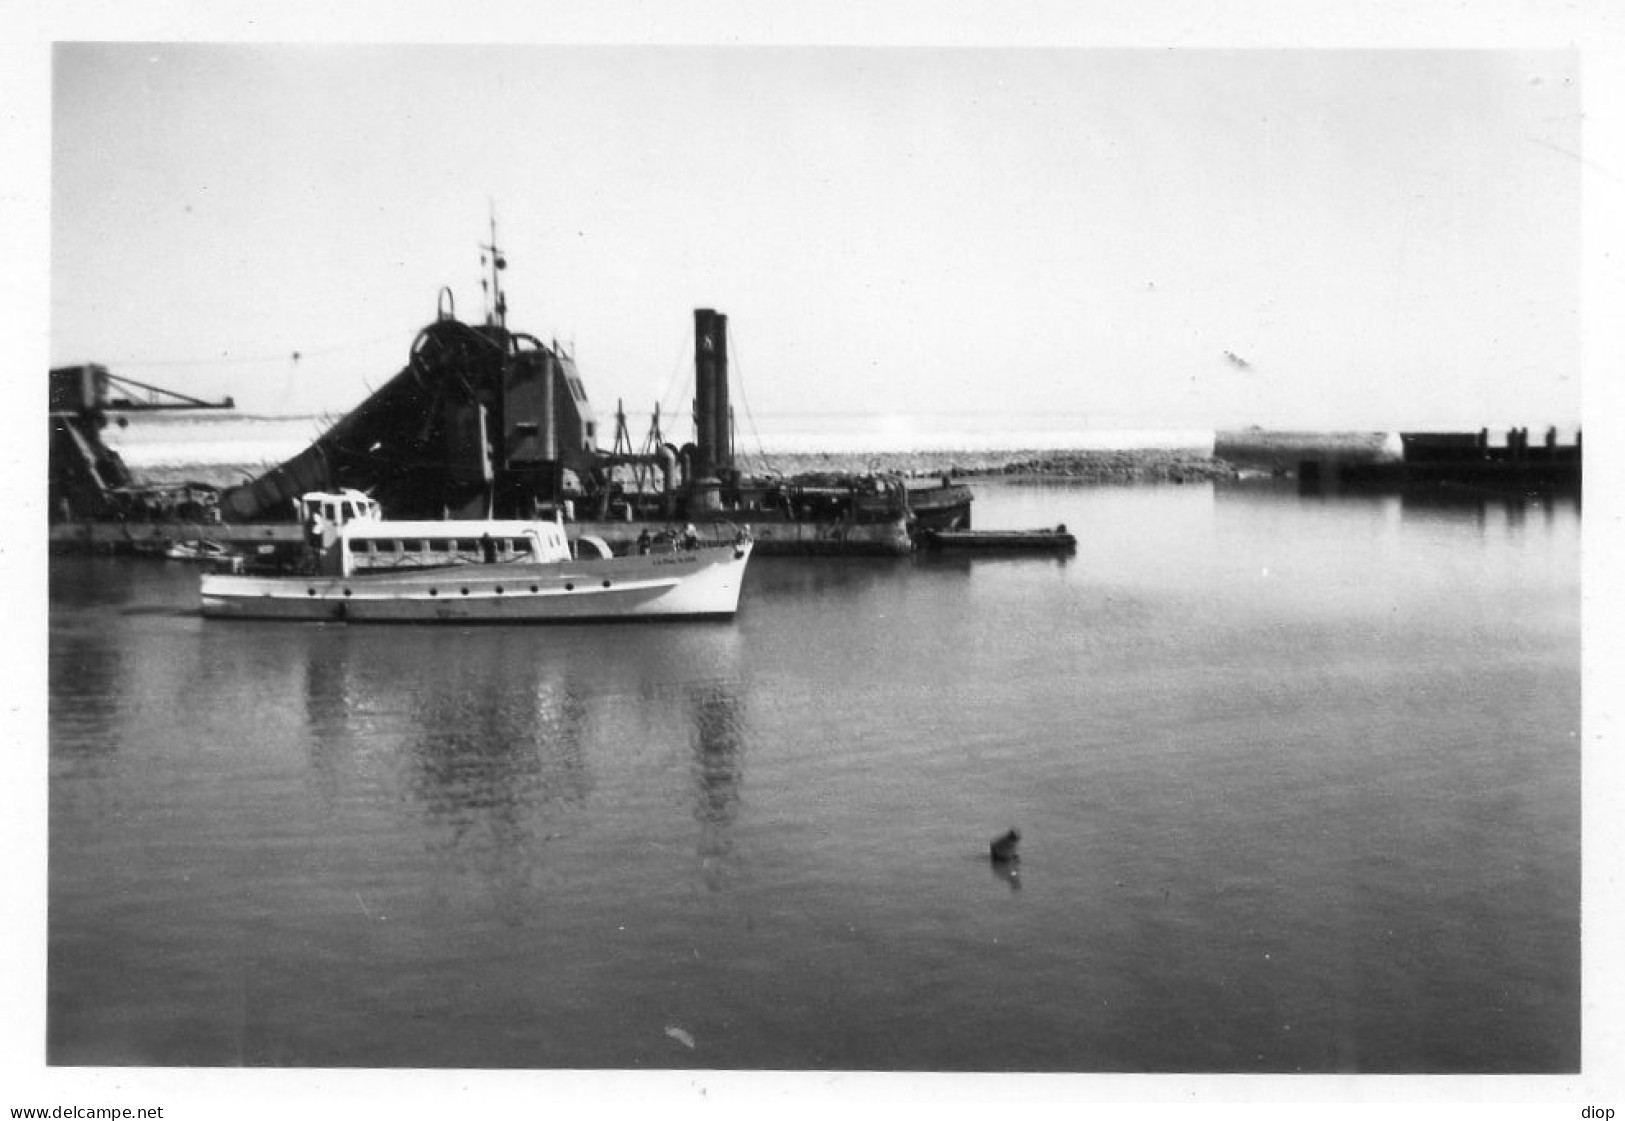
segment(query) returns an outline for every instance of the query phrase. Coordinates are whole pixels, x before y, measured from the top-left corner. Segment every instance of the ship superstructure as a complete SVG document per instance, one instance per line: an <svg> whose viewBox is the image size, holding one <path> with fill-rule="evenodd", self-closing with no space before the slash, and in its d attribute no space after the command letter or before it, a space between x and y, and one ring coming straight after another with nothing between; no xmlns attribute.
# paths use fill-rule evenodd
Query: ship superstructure
<svg viewBox="0 0 1625 1121"><path fill-rule="evenodd" d="M600 449L598 422L570 349L509 328L502 275L508 264L492 222L490 242L481 245L486 303L483 323L458 320L450 289L441 289L434 320L416 333L403 368L297 454L250 481L222 492L201 537L254 540L261 550L286 536L275 527L296 521L301 497L312 492L360 491L380 505L390 519L527 519L559 513L626 551L643 531L686 521L752 524L762 552L910 552L914 528L963 528L969 524L970 491L957 483L913 489L903 479L745 479L735 465L735 426L730 399L728 316L706 307L694 310L694 440L679 447L661 433L658 406L643 446L635 451L618 401L613 447ZM60 533L65 542L102 543L108 535L92 524ZM74 512L62 521L100 517L101 511ZM233 534L232 526L264 529Z"/></svg>

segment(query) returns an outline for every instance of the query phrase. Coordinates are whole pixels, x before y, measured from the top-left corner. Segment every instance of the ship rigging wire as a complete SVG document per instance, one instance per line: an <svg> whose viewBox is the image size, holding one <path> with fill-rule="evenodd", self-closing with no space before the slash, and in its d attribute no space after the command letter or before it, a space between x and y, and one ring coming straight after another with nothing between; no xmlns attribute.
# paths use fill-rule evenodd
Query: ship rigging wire
<svg viewBox="0 0 1625 1121"><path fill-rule="evenodd" d="M745 390L745 381L743 371L743 363L737 333L730 331L729 341L731 354L730 359L736 383L739 389L739 396L745 412L751 435L755 440L757 457L772 470L777 470L768 459Z"/></svg>
<svg viewBox="0 0 1625 1121"><path fill-rule="evenodd" d="M387 342L398 341L398 332L321 348L298 348L273 355L263 354L232 357L229 351L222 352L219 357L123 360L118 362L119 368L142 368L207 366L211 365L226 366L276 363L290 361L302 361L308 358L350 352Z"/></svg>
<svg viewBox="0 0 1625 1121"><path fill-rule="evenodd" d="M660 416L686 415L693 421L694 368L690 353L693 341L685 334L679 346L679 352L672 364L672 371L657 402ZM739 348L737 331L729 324L730 375L735 378L749 428L749 435L754 439L757 457L772 470L778 470L768 458L744 387L743 364ZM678 412L684 399L689 401L689 407Z"/></svg>
<svg viewBox="0 0 1625 1121"><path fill-rule="evenodd" d="M679 412L681 402L685 397L692 398L693 378L693 369L689 354L692 343L686 334L679 344L678 353L671 366L671 371L665 387L657 400L661 416L688 415L692 422L692 408Z"/></svg>

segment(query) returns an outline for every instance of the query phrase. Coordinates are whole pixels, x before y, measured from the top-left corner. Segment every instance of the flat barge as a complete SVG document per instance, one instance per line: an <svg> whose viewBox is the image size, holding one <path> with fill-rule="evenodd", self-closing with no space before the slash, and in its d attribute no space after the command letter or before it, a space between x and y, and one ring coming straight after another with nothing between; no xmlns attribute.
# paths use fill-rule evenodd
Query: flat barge
<svg viewBox="0 0 1625 1121"><path fill-rule="evenodd" d="M981 530L927 529L918 534L921 548L944 552L995 552L1002 553L1033 552L1070 554L1076 551L1076 537L1063 525L1053 528L1026 530Z"/></svg>

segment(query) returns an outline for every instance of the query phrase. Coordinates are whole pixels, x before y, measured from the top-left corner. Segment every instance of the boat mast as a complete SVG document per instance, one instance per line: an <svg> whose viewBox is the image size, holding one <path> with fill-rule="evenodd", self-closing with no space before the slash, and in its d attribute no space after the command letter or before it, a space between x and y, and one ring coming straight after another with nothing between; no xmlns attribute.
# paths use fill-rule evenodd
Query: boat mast
<svg viewBox="0 0 1625 1121"><path fill-rule="evenodd" d="M485 325L505 329L506 301L500 286L500 272L506 268L507 262L497 242L494 208L492 203L490 214L490 243L479 245L482 250L481 263L483 267L489 262L490 274L489 282L482 278L482 286L486 291L488 300Z"/></svg>

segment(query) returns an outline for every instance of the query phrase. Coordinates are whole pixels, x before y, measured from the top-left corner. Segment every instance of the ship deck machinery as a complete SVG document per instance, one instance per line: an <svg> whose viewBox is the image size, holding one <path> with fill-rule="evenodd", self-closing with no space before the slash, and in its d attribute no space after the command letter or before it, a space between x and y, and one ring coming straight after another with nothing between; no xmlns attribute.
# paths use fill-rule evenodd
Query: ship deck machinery
<svg viewBox="0 0 1625 1121"><path fill-rule="evenodd" d="M53 526L92 521L115 523L179 520L217 521L218 487L195 482L166 485L138 483L117 452L105 445L100 434L111 424L128 425L128 414L173 410L228 410L236 407L231 398L211 402L116 375L99 363L54 368L49 371L48 516Z"/></svg>
<svg viewBox="0 0 1625 1121"><path fill-rule="evenodd" d="M299 494L355 488L377 500L391 518L526 518L567 509L581 532L599 536L624 553L645 530L690 523L724 532L728 524L750 524L760 553L907 553L913 550L912 528L969 526L970 489L950 483L912 490L901 479L752 479L735 467L733 413L730 406L727 316L708 308L694 310L694 442L679 448L663 439L657 410L643 449L634 452L619 406L612 449L597 448L598 426L572 354L508 327L499 271L505 264L492 239L488 314L480 326L458 321L450 293L443 290L436 320L417 334L405 368L297 456L220 499L227 522L287 521Z"/></svg>
<svg viewBox="0 0 1625 1121"><path fill-rule="evenodd" d="M695 310L695 441L679 449L660 437L658 412L642 452L633 452L620 411L614 448L599 450L597 423L572 354L508 327L499 271L506 266L493 233L485 322L475 325L458 320L450 292L442 290L435 320L416 334L405 367L301 452L251 481L220 493L216 513L189 536L251 544L258 557L282 559L299 548L296 499L311 491L359 490L378 501L390 519L524 519L568 509L584 533L596 534L624 553L644 531L689 524L724 533L729 524L750 524L760 553L907 553L913 550L912 529L969 527L970 488L947 483L914 489L899 479L752 479L735 468L732 412L729 402L727 317L710 309ZM128 525L87 524L73 530L88 544L131 530ZM93 450L85 464L104 463Z"/></svg>
<svg viewBox="0 0 1625 1121"><path fill-rule="evenodd" d="M600 456L599 463L617 473L578 510L583 531L599 536L618 550L630 549L649 523L679 519L689 522L750 524L758 554L903 555L912 552L917 529L967 527L970 520L970 488L946 481L915 485L896 477L829 475L761 478L744 475L735 465L733 413L729 404L728 316L703 307L695 310L695 442L678 449L660 439L658 410L645 446L653 456L632 456L619 408L615 452ZM647 483L659 478L663 486L651 493Z"/></svg>

